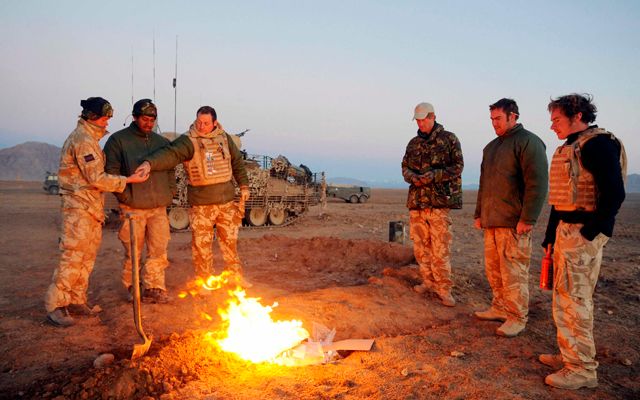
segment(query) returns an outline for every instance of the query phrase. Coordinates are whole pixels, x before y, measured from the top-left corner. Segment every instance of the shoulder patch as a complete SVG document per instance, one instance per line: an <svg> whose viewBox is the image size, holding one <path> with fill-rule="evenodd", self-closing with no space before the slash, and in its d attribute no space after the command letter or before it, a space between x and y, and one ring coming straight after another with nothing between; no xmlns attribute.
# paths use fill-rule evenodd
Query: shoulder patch
<svg viewBox="0 0 640 400"><path fill-rule="evenodd" d="M87 162L87 163L95 160L95 158L93 154L88 154L83 157L85 162Z"/></svg>

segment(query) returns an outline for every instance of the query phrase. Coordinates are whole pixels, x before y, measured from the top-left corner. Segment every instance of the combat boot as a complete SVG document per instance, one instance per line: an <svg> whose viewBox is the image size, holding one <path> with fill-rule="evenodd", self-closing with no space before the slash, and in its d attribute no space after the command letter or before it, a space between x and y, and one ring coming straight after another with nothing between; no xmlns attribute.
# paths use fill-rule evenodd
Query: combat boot
<svg viewBox="0 0 640 400"><path fill-rule="evenodd" d="M101 310L100 306L95 306L91 308L86 304L70 304L67 306L67 310L70 315L87 317L90 316L96 316Z"/></svg>
<svg viewBox="0 0 640 400"><path fill-rule="evenodd" d="M159 288L153 288L149 289L145 289L144 294L141 300L145 303L158 304L165 304L170 301L170 297L167 295L166 291Z"/></svg>
<svg viewBox="0 0 640 400"><path fill-rule="evenodd" d="M424 294L430 291L433 291L434 287L434 283L432 281L428 280L424 280L422 284L413 286L413 290L417 293L420 294Z"/></svg>
<svg viewBox="0 0 640 400"><path fill-rule="evenodd" d="M563 368L564 367L564 363L561 354L540 354L538 358L538 360L542 363L555 369L555 370L559 370Z"/></svg>
<svg viewBox="0 0 640 400"><path fill-rule="evenodd" d="M450 291L446 291L448 292L439 293L438 296L440 297L442 305L449 307L454 307L456 304L456 302L452 295Z"/></svg>
<svg viewBox="0 0 640 400"><path fill-rule="evenodd" d="M511 338L516 336L522 332L525 328L526 324L516 320L508 320L503 323L500 327L496 329L496 334L500 336L507 337Z"/></svg>
<svg viewBox="0 0 640 400"><path fill-rule="evenodd" d="M576 371L566 368L562 368L560 371L546 376L545 381L546 384L557 388L575 390L583 387L594 388L598 386L596 371L588 371L586 370Z"/></svg>
<svg viewBox="0 0 640 400"><path fill-rule="evenodd" d="M503 311L497 310L492 307L484 311L477 311L473 313L477 318L481 320L496 321L501 321L503 322L507 320L507 316Z"/></svg>
<svg viewBox="0 0 640 400"><path fill-rule="evenodd" d="M47 321L51 324L55 326L62 327L67 327L71 326L75 324L75 320L69 315L65 307L57 307L54 311L47 313Z"/></svg>

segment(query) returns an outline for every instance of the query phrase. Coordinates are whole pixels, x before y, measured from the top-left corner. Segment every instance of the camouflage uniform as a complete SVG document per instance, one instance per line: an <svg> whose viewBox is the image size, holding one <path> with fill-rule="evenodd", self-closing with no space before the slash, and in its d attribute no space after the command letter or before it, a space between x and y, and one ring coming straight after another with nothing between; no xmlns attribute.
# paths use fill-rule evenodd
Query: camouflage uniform
<svg viewBox="0 0 640 400"><path fill-rule="evenodd" d="M144 289L159 289L166 291L164 274L168 265L167 248L170 238L170 230L166 207L172 204L176 185L174 169L153 171L144 183L128 184L123 193L116 195L120 204L121 227L118 236L125 250L125 256L123 260L122 281L126 289L132 285L131 262L130 223L127 217L127 213L136 214L136 239L139 257L142 257L145 241L147 245L146 259L140 275ZM134 120L130 126L111 135L104 147L106 159L105 172L114 174L118 173L127 176L133 174L142 161L143 157L148 155L153 151L169 144L169 140L154 132L144 133Z"/></svg>
<svg viewBox="0 0 640 400"><path fill-rule="evenodd" d="M237 251L237 239L242 216L238 205L234 203L235 189L233 179L242 188L247 190L249 182L241 153L235 144L221 128L217 128L212 132L204 136L209 138L219 135L227 135L228 153L233 177L225 182L193 187L190 176L188 190L188 201L191 206L189 213L192 232L192 256L196 275L205 279L213 273L213 260L212 245L215 225L221 251L224 261L224 269L237 272L239 276L242 272L242 267ZM157 150L144 159L149 162L153 171L170 169L182 162L199 162L194 157L196 150L188 134L180 136L167 147ZM190 133L196 135L195 127L191 126Z"/></svg>
<svg viewBox="0 0 640 400"><path fill-rule="evenodd" d="M210 205L192 206L189 213L192 232L192 257L196 275L205 279L214 273L212 247L215 227L219 246L224 262L224 269L242 275L242 266L237 251L237 241L241 219L240 212L234 201L219 205Z"/></svg>
<svg viewBox="0 0 640 400"><path fill-rule="evenodd" d="M410 213L410 236L414 243L414 253L426 285L431 283L438 294L449 294L453 284L451 279L450 246L452 238L449 209L458 209L462 207L461 175L464 164L460 143L454 133L446 131L442 125L435 122L432 131L428 134L420 132L408 143L402 163L402 171L405 181L410 183L407 202ZM425 185L418 178L426 173L433 173L433 180Z"/></svg>
<svg viewBox="0 0 640 400"><path fill-rule="evenodd" d="M493 292L492 309L504 312L509 319L514 319L524 324L528 319L529 290L528 286L529 274L528 275L532 245L531 232L518 235L514 229L508 228L486 228L484 232L484 247L485 269L487 279ZM503 269L499 266L508 266Z"/></svg>
<svg viewBox="0 0 640 400"><path fill-rule="evenodd" d="M122 223L118 236L125 250L125 257L123 261L122 283L126 287L130 287L132 283L131 247L130 238L130 222L126 215L130 213L137 215L135 229L137 247L139 250L143 249L146 238L147 255L141 276L144 288L155 288L166 290L165 281L165 270L169 264L166 251L170 238L170 228L165 207L146 209L136 209L120 203L120 218Z"/></svg>
<svg viewBox="0 0 640 400"><path fill-rule="evenodd" d="M417 210L410 210L410 237L414 244L414 254L424 281L435 283L440 293L449 293L453 285L451 278L450 245L452 238L451 226L452 221L449 215L449 209L421 209Z"/></svg>
<svg viewBox="0 0 640 400"><path fill-rule="evenodd" d="M570 224L560 221L557 228L554 250L554 292L552 308L554 320L557 328L557 341L566 367L577 370L595 371L598 365L595 359L596 350L593 337L593 302L592 297L597 281L601 264L604 246L609 238L600 232L593 241L586 240L580 232L583 224Z"/></svg>
<svg viewBox="0 0 640 400"><path fill-rule="evenodd" d="M88 281L94 265L102 234L102 223L104 222L103 191L122 192L127 184L124 176L110 175L104 172L105 159L98 142L107 131L80 118L76 128L67 139L62 148L59 174L60 192L62 196L62 234L60 242L61 256L60 262L53 275L52 282L45 295L45 307L48 313L59 307L65 307L70 304L86 304Z"/></svg>
<svg viewBox="0 0 640 400"><path fill-rule="evenodd" d="M528 279L532 242L530 233L517 234L516 228L519 221L534 226L542 209L548 189L548 166L545 146L541 139L518 123L501 136L495 138L484 148L479 187L474 218L479 219L484 232L485 272L493 294L491 309L505 315L508 320L524 325L528 319L529 298Z"/></svg>
<svg viewBox="0 0 640 400"><path fill-rule="evenodd" d="M596 190L591 192L595 198L596 210L586 211L578 205L577 209L569 210L564 206L553 204L551 196L549 201L552 205L543 246L553 244L554 273L552 310L557 332L557 342L565 368L597 385L597 377L596 370L599 363L595 360L596 350L593 333L594 317L594 307L593 296L602 262L603 248L613 233L616 215L625 198L624 179L626 172L626 155L623 144L611 134L603 134L594 137L583 143L578 154L580 158L580 166L593 176ZM587 135L597 129L597 126L590 126L587 130L571 134L560 148L572 145L580 141L582 135ZM556 183L557 175L551 175L551 187L554 192L562 187ZM583 187L579 186L577 194L568 198L581 199Z"/></svg>

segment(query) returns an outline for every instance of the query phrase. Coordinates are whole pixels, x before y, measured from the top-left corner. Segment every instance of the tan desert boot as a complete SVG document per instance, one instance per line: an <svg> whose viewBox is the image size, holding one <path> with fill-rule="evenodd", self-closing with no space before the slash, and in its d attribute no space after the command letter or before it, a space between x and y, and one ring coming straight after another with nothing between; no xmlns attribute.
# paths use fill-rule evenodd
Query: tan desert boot
<svg viewBox="0 0 640 400"><path fill-rule="evenodd" d="M596 371L586 371L588 370L577 371L571 370L566 367L555 373L546 376L545 381L546 384L557 388L575 390L583 387L594 388L598 386Z"/></svg>
<svg viewBox="0 0 640 400"><path fill-rule="evenodd" d="M75 324L75 320L69 315L67 309L64 307L58 307L53 311L48 313L46 318L49 323L55 326L62 327L67 327L71 326Z"/></svg>
<svg viewBox="0 0 640 400"><path fill-rule="evenodd" d="M427 292L432 291L434 287L434 283L430 281L426 280L424 280L422 284L419 285L415 285L413 288L414 291L419 294L423 294Z"/></svg>
<svg viewBox="0 0 640 400"><path fill-rule="evenodd" d="M501 321L503 322L507 320L507 316L504 312L497 310L492 307L484 311L477 311L473 313L478 319L492 321Z"/></svg>
<svg viewBox="0 0 640 400"><path fill-rule="evenodd" d="M441 302L444 306L450 307L454 307L456 304L456 302L450 292L446 292L438 295L440 296Z"/></svg>
<svg viewBox="0 0 640 400"><path fill-rule="evenodd" d="M513 320L508 320L503 323L500 327L496 329L496 334L500 336L507 337L514 337L521 333L525 328L526 324L519 321Z"/></svg>
<svg viewBox="0 0 640 400"><path fill-rule="evenodd" d="M542 363L555 369L555 370L559 370L563 368L564 366L564 362L563 362L561 354L540 354L538 358L538 360Z"/></svg>

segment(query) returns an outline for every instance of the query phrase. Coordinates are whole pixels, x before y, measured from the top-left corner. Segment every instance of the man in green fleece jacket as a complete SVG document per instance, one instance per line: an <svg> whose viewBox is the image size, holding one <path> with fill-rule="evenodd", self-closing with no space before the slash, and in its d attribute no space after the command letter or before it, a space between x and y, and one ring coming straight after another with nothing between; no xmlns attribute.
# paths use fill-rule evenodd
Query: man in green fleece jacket
<svg viewBox="0 0 640 400"><path fill-rule="evenodd" d="M482 320L496 320L505 322L495 331L498 336L514 337L524 330L528 317L529 298L528 285L529 266L532 246L531 231L541 212L548 190L548 166L545 145L541 139L518 123L519 113L517 103L511 99L504 98L490 106L491 121L497 137L484 148L477 202L474 217L474 227L484 230L484 251L486 275L493 293L492 305L488 310L475 312L476 317Z"/></svg>
<svg viewBox="0 0 640 400"><path fill-rule="evenodd" d="M169 299L166 293L165 278L165 270L168 265L167 248L170 237L170 230L166 209L171 203L177 186L173 169L152 172L145 183L140 185L127 185L124 192L116 194L120 205L122 223L118 236L125 250L125 256L123 262L122 282L129 291L129 298L132 292L132 269L131 260L130 225L126 215L131 213L137 217L136 241L140 258L145 242L147 246L147 255L141 276L144 289L142 297L142 301L154 303L166 303ZM106 160L105 171L110 174L129 175L138 168L144 157L152 152L169 144L170 141L153 131L157 116L157 108L150 99L141 99L134 104L132 113L133 121L128 127L113 134L106 143L104 149Z"/></svg>
<svg viewBox="0 0 640 400"><path fill-rule="evenodd" d="M138 171L145 174L151 171L161 171L173 168L180 163L184 163L188 178L187 196L190 206L189 214L192 233L192 256L196 277L206 281L213 273L213 255L212 250L214 225L218 236L218 241L224 262L224 269L233 275L241 286L248 287L252 286L242 277L242 267L237 251L237 239L243 211L234 201L235 191L234 178L240 188L242 205L249 197L249 182L242 156L232 139L219 125L215 109L209 106L203 106L196 112L197 119L191 126L188 132L180 136L169 145L156 151L145 158Z"/></svg>

